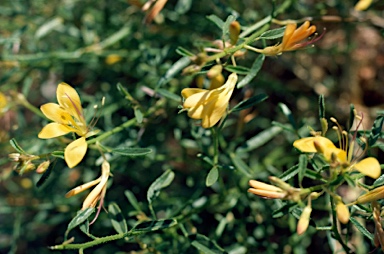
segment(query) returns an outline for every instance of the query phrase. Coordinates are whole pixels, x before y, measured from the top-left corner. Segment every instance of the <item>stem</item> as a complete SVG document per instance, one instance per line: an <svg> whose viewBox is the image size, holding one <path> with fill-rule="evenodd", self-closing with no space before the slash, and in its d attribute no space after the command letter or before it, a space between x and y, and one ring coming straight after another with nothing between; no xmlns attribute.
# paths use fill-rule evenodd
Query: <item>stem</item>
<svg viewBox="0 0 384 254"><path fill-rule="evenodd" d="M15 99L22 105L37 115L47 120L49 119L36 107L30 103L29 102L25 97L23 94L19 93L17 94L15 94Z"/></svg>
<svg viewBox="0 0 384 254"><path fill-rule="evenodd" d="M257 36L258 37L263 33L268 30L268 29L270 26L269 24L265 24L259 31L253 34L249 37L242 43L234 47L222 49L224 50L221 52L210 56L205 60L207 63L215 60L219 58L225 57L227 55L232 54L239 50L243 49L246 45L250 44L257 40Z"/></svg>
<svg viewBox="0 0 384 254"><path fill-rule="evenodd" d="M213 140L213 146L214 150L213 161L214 166L217 166L218 164L219 150L218 145L219 147L218 136L218 129L216 128L212 128Z"/></svg>
<svg viewBox="0 0 384 254"><path fill-rule="evenodd" d="M103 140L114 134L119 132L135 124L136 123L136 119L134 118L124 123L119 126L118 126L107 132L106 132L99 136L88 141L87 140L88 145L93 144L95 143Z"/></svg>

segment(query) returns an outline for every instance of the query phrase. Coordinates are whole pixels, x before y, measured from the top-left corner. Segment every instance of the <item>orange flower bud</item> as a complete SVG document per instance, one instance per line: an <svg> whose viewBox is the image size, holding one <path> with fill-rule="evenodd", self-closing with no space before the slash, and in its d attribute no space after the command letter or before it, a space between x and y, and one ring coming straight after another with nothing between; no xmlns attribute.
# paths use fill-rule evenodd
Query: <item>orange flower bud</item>
<svg viewBox="0 0 384 254"><path fill-rule="evenodd" d="M36 170L36 173L41 174L45 172L48 168L50 164L50 161L48 160L46 161L45 161L40 164L39 165Z"/></svg>

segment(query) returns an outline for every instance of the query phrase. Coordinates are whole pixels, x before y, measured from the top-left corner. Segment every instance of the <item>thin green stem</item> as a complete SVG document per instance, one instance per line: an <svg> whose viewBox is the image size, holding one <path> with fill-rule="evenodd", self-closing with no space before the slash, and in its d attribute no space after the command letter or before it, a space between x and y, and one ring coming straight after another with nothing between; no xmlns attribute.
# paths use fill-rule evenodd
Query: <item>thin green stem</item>
<svg viewBox="0 0 384 254"><path fill-rule="evenodd" d="M223 49L223 51L219 53L217 53L208 57L206 60L207 63L234 53L239 50L243 49L246 45L250 44L257 40L258 37L263 33L268 30L270 26L269 24L265 24L259 31L251 35L250 37L246 38L244 42L234 47L228 48Z"/></svg>
<svg viewBox="0 0 384 254"><path fill-rule="evenodd" d="M109 131L104 133L99 136L87 141L88 145L93 144L97 142L99 142L107 138L112 135L121 131L127 128L136 124L137 122L135 118L133 118L124 123L119 126L116 127Z"/></svg>
<svg viewBox="0 0 384 254"><path fill-rule="evenodd" d="M29 102L25 97L23 94L19 93L15 95L17 101L22 105L31 111L35 114L47 120L49 119L36 107L30 103Z"/></svg>

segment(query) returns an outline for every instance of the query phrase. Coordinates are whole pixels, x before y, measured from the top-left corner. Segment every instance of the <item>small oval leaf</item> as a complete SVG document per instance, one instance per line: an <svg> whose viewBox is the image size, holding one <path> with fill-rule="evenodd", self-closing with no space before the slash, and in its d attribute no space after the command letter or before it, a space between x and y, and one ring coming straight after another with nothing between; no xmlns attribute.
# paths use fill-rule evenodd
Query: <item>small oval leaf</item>
<svg viewBox="0 0 384 254"><path fill-rule="evenodd" d="M206 180L206 186L208 187L213 185L217 181L219 176L219 172L217 167L213 167L208 174Z"/></svg>

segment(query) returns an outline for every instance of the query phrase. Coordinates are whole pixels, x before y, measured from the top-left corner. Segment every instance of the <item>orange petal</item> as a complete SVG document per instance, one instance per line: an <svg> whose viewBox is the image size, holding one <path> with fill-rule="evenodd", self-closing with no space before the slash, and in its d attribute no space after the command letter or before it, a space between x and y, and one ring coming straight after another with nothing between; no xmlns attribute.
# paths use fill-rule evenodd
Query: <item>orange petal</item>
<svg viewBox="0 0 384 254"><path fill-rule="evenodd" d="M381 174L381 168L380 164L377 160L376 158L370 157L368 158L366 158L355 164L353 167L355 169L361 173L372 178L377 179Z"/></svg>
<svg viewBox="0 0 384 254"><path fill-rule="evenodd" d="M72 168L79 164L85 155L85 154L87 150L87 143L85 137L82 137L78 139L69 144L65 149L64 154L65 160L69 168Z"/></svg>
<svg viewBox="0 0 384 254"><path fill-rule="evenodd" d="M44 127L38 135L39 138L43 139L47 139L56 137L64 135L71 132L75 132L76 130L73 128L66 125L61 124L57 123L49 123Z"/></svg>

